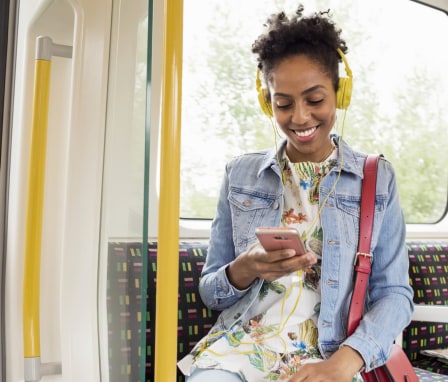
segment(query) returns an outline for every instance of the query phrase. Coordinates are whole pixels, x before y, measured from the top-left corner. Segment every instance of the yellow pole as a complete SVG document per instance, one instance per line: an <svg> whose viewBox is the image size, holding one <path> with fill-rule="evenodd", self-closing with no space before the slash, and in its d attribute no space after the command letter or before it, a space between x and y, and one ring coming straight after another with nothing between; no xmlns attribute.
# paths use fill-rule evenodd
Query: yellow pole
<svg viewBox="0 0 448 382"><path fill-rule="evenodd" d="M40 283L41 253L45 174L46 168L47 135L50 88L51 60L53 55L70 58L73 50L71 46L53 44L51 37L39 36L36 40L35 78L34 83L31 138L29 164L26 227L23 284L23 308L22 312L23 318L24 370L25 381L37 381L44 375L61 374L61 363L51 363L41 364L40 353Z"/></svg>
<svg viewBox="0 0 448 382"><path fill-rule="evenodd" d="M178 307L179 243L180 148L182 61L183 7L183 0L164 0L164 43L162 87L162 115L160 183L159 220L158 230L159 234L158 245L157 274L156 307L155 366L155 382L176 381Z"/></svg>
<svg viewBox="0 0 448 382"><path fill-rule="evenodd" d="M25 254L24 267L23 294L23 322L24 354L25 358L31 358L40 357L40 314L39 310L40 294L40 269L44 186L45 174L48 115L49 91L51 60L37 59L35 63L35 76L31 144L29 164L28 189Z"/></svg>

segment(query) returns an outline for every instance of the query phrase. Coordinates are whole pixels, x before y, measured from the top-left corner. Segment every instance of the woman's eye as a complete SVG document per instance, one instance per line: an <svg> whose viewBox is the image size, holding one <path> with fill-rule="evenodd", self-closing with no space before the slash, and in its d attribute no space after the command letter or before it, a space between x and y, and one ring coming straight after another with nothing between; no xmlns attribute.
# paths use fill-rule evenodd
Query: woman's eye
<svg viewBox="0 0 448 382"><path fill-rule="evenodd" d="M286 109L290 108L292 104L290 103L285 104L281 104L277 103L276 105L278 109Z"/></svg>
<svg viewBox="0 0 448 382"><path fill-rule="evenodd" d="M312 105L317 105L323 102L324 101L323 97L322 99L310 100L308 100L308 103Z"/></svg>

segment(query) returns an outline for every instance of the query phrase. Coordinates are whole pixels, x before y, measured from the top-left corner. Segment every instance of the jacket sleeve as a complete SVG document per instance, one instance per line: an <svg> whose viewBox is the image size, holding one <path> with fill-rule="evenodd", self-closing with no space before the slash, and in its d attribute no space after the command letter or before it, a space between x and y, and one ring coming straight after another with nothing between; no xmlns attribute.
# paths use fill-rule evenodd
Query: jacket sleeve
<svg viewBox="0 0 448 382"><path fill-rule="evenodd" d="M206 261L202 272L202 276L199 287L199 291L204 304L208 307L215 310L222 310L232 305L245 295L250 288L245 290L239 290L233 287L229 281L226 274L226 269L229 263L233 261L236 257L232 231L232 220L231 211L228 198L229 192L229 180L228 171L229 165L227 165L225 175L221 187L215 217L212 223L211 232Z"/></svg>

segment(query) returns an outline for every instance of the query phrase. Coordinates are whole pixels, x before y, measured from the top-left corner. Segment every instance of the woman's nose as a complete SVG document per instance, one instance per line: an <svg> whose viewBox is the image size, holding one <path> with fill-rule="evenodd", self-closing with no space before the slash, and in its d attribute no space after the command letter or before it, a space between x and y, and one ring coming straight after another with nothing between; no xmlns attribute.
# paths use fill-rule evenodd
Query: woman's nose
<svg viewBox="0 0 448 382"><path fill-rule="evenodd" d="M308 107L302 103L296 102L293 109L292 120L292 122L300 125L301 124L305 124L303 123L307 122L310 117L310 112Z"/></svg>

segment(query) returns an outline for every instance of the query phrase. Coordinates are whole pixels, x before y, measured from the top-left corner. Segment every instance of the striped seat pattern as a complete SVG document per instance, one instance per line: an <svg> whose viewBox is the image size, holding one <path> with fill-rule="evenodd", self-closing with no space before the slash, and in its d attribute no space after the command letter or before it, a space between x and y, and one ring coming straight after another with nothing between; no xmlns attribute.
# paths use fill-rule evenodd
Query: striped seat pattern
<svg viewBox="0 0 448 382"><path fill-rule="evenodd" d="M444 242L408 242L408 250L410 262L410 282L414 292L414 304L448 305L448 244L445 240ZM404 332L403 339L403 346L408 356L415 366L438 373L448 375L448 365L439 361L432 357L428 357L420 354L421 349L427 349L448 348L448 324L444 323L434 323L413 321Z"/></svg>
<svg viewBox="0 0 448 382"><path fill-rule="evenodd" d="M110 242L109 247L108 270L108 291L107 296L109 353L109 373L111 382L140 381L141 318L146 320L146 382L152 382L154 373L155 318L157 257L157 244L153 242L148 244L148 290L146 303L147 307L146 314L142 315L141 283L142 261L142 243L134 242L127 243L121 242ZM179 248L179 293L178 316L178 358L188 353L198 340L208 333L218 314L205 307L198 293L198 286L207 251L207 242L181 242ZM184 381L183 375L177 370L177 381Z"/></svg>

